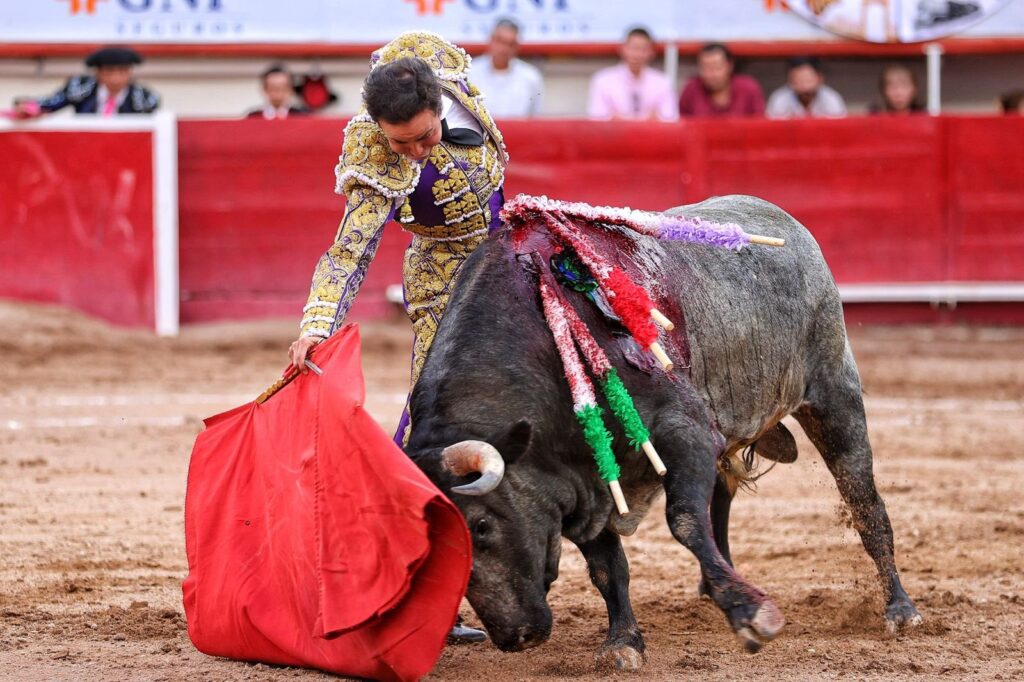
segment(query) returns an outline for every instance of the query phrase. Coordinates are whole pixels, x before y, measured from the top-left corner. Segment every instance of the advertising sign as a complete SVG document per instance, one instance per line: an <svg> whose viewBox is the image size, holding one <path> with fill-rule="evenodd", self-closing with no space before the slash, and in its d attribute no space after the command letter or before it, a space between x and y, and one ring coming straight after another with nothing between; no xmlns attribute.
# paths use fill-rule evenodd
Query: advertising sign
<svg viewBox="0 0 1024 682"><path fill-rule="evenodd" d="M696 42L712 40L837 40L834 34L873 41L914 41L949 35L970 27L1008 3L1016 7L1002 14L999 21L985 23L984 30L991 34L1024 34L1024 2L1002 0L736 0L4 0L0 17L0 43L252 44L257 43L317 43L355 45L381 45L405 30L430 30L458 43L484 43L497 19L509 17L522 25L522 42L569 44L618 43L627 29L641 24L658 39Z"/></svg>
<svg viewBox="0 0 1024 682"><path fill-rule="evenodd" d="M787 0L788 7L821 28L843 36L873 42L901 42L906 43L932 40L958 33L1002 8L1009 0Z"/></svg>

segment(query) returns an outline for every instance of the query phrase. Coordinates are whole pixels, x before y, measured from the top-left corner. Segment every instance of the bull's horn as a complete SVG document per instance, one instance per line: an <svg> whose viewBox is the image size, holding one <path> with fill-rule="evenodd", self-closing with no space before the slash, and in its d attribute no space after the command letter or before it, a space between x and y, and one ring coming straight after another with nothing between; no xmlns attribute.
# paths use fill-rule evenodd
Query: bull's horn
<svg viewBox="0 0 1024 682"><path fill-rule="evenodd" d="M504 475L505 466L503 458L496 448L484 441L466 440L449 446L442 451L442 462L449 471L458 476L464 476L473 472L481 472L480 478L468 484L452 488L452 492L465 495L480 496L494 490L500 483Z"/></svg>

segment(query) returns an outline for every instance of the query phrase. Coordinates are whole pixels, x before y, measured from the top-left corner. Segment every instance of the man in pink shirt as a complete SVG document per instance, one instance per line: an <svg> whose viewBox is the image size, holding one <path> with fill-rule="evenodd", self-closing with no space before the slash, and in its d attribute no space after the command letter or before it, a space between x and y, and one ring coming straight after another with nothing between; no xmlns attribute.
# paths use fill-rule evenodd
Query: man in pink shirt
<svg viewBox="0 0 1024 682"><path fill-rule="evenodd" d="M687 82L679 101L679 114L683 117L763 117L765 110L765 100L760 85L750 76L734 74L734 57L726 46L718 43L713 43L703 46L697 55L698 75Z"/></svg>
<svg viewBox="0 0 1024 682"><path fill-rule="evenodd" d="M644 28L636 27L629 31L620 50L621 64L598 71L591 80L588 105L588 116L593 119L617 119L673 121L677 119L673 86L664 74L648 65L655 54L654 42L650 33Z"/></svg>

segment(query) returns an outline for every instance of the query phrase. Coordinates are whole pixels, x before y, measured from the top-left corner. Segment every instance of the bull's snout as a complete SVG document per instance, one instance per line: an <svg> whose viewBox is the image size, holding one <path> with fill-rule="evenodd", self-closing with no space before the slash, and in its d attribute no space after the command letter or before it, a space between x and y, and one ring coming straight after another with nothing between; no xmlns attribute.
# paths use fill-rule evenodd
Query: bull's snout
<svg viewBox="0 0 1024 682"><path fill-rule="evenodd" d="M506 633L491 633L493 642L501 651L512 652L521 651L535 647L547 641L550 636L551 623L540 625L526 625Z"/></svg>

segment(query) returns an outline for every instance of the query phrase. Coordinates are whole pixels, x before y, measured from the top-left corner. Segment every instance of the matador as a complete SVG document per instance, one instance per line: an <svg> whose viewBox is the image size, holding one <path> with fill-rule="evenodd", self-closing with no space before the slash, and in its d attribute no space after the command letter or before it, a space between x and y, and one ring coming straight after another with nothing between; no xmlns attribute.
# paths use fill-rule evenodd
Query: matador
<svg viewBox="0 0 1024 682"><path fill-rule="evenodd" d="M472 251L498 227L507 154L501 135L476 88L466 80L471 60L464 50L432 33L409 31L373 53L363 93L363 107L345 128L343 151L336 169L336 191L346 196L346 209L334 242L317 263L298 338L290 355L300 366L310 346L335 332L343 323L377 249L386 225L395 218L413 237L404 257L403 284L405 307L415 332L411 377L415 386L460 269ZM401 445L408 433L409 416L406 408L394 440Z"/></svg>

